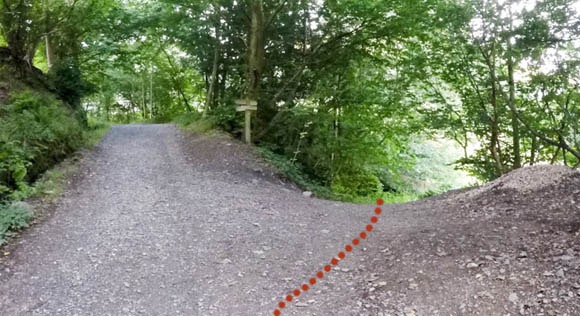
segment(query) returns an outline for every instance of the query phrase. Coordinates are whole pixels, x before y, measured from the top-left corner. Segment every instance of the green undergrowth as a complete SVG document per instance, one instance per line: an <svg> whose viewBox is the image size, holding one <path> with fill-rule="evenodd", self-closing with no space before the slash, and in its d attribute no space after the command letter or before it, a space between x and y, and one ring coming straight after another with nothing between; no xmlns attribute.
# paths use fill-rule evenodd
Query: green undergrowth
<svg viewBox="0 0 580 316"><path fill-rule="evenodd" d="M38 179L44 172L70 155L84 144L84 132L83 123L78 119L76 113L55 98L46 93L35 92L27 90L11 95L8 103L0 106L0 201L10 198L27 189L28 185Z"/></svg>
<svg viewBox="0 0 580 316"><path fill-rule="evenodd" d="M89 148L96 146L107 133L111 127L110 123L92 118L88 118L88 125L86 130L84 133L84 147Z"/></svg>
<svg viewBox="0 0 580 316"><path fill-rule="evenodd" d="M33 217L32 212L26 208L15 203L16 204L0 204L0 245L3 245L7 239L15 235L19 231L24 228L28 227L29 224Z"/></svg>
<svg viewBox="0 0 580 316"><path fill-rule="evenodd" d="M67 159L42 174L38 180L31 185L27 185L20 189L11 193L10 198L0 204L0 246L6 242L7 238L14 236L20 230L27 227L29 223L34 217L31 211L25 207L19 205L19 201L33 199L39 199L44 203L51 203L63 193L68 177L73 174L77 166L74 159Z"/></svg>
<svg viewBox="0 0 580 316"><path fill-rule="evenodd" d="M211 133L217 131L217 127L212 119L203 118L202 115L196 112L182 114L173 119L173 123L174 123L183 129L190 132L197 133Z"/></svg>
<svg viewBox="0 0 580 316"><path fill-rule="evenodd" d="M38 197L51 200L61 195L64 189L67 179L75 172L77 167L78 155L74 155L71 157L63 161L47 171L36 181L32 187L32 191L29 197ZM88 126L84 132L82 149L91 149L97 145L110 129L110 124L106 122L88 118Z"/></svg>
<svg viewBox="0 0 580 316"><path fill-rule="evenodd" d="M48 115L52 114L57 122L73 125L74 129L64 127L64 131L78 133L74 135L66 135L58 136L58 132L54 132L53 125L45 124L46 134L35 137L29 137L33 132L24 130L26 126L18 124L20 114L31 120L31 130L38 132L41 127L33 125L46 123L35 116L35 107L4 117L0 121L12 120L16 122L10 122L15 129L1 129L3 139L20 139L20 146L6 147L7 141L0 142L0 154L5 159L0 162L0 190L0 246L19 231L27 226L34 217L32 211L18 202L29 199L41 199L44 203L52 202L63 193L68 178L76 171L78 156L74 153L83 148L93 148L109 130L110 125L106 123L89 119L86 126L76 128L76 123L62 117L62 113L67 113L67 109L61 110L55 105L48 105ZM53 139L74 139L74 146L69 144L74 150L61 152L58 156L54 156L51 164L34 170L34 165L38 160L34 159L34 154L42 154L46 150L62 148L66 144L58 144L58 141L46 141L46 138ZM29 174L29 169L37 173L32 178ZM33 95L31 100L37 100ZM52 152L47 155L57 155Z"/></svg>
<svg viewBox="0 0 580 316"><path fill-rule="evenodd" d="M383 192L375 197L371 197L349 196L342 201L364 204L371 204L376 202L376 199L381 198L383 199L385 204L394 204L405 203L415 201L421 198L420 196L414 193L398 192Z"/></svg>
<svg viewBox="0 0 580 316"><path fill-rule="evenodd" d="M261 157L277 171L304 190L312 192L316 197L327 199L364 204L373 203L380 197L388 204L401 203L417 200L419 196L413 193L401 193L385 192L372 196L358 196L339 193L331 190L310 177L307 173L303 171L299 165L283 155L277 154L265 147L258 147L257 149Z"/></svg>
<svg viewBox="0 0 580 316"><path fill-rule="evenodd" d="M287 157L277 154L265 147L258 147L257 150L261 157L279 173L297 185L302 189L311 192L318 197L336 200L340 198L328 188L318 183L310 177L296 164L291 162Z"/></svg>

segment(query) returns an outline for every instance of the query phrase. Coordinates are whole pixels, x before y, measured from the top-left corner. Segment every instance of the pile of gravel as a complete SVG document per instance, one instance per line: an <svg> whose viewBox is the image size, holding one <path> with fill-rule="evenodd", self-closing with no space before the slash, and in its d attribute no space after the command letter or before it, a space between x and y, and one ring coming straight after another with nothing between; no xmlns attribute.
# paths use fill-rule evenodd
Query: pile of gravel
<svg viewBox="0 0 580 316"><path fill-rule="evenodd" d="M460 198L465 199L471 199L500 189L513 191L522 194L529 193L541 190L551 186L557 185L569 177L580 173L579 171L565 166L557 165L535 165L521 168L508 173L497 179L475 189L462 193Z"/></svg>

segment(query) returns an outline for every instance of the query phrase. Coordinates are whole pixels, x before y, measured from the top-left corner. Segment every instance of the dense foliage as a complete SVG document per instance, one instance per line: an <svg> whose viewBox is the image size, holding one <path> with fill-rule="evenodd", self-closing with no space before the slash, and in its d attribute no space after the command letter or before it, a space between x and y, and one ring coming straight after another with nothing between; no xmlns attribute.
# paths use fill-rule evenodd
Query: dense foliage
<svg viewBox="0 0 580 316"><path fill-rule="evenodd" d="M199 60L197 67L206 80L207 99L200 111L220 113L219 125L239 134L240 117L221 114L234 109L233 99L251 95L259 101L256 123L253 127L258 136L256 141L295 162L308 174L338 193L354 195L373 195L382 190L401 190L401 182L415 174L413 166L417 152L410 147L411 137L445 135L464 149L464 154L457 157L458 165L485 181L525 165L546 162L576 165L580 162L578 135L579 23L574 1L408 1L402 2L378 1L293 1L267 2L254 1L186 2L169 2L164 14L180 22L177 27L165 29L170 43ZM261 41L257 64L252 64L253 50L247 45L255 36ZM258 89L250 86L252 76L260 76ZM257 30L253 22L255 13L262 17L256 21L263 24Z"/></svg>
<svg viewBox="0 0 580 316"><path fill-rule="evenodd" d="M63 107L61 103L49 95L26 91L12 95L8 104L0 108L0 197L14 190L23 188L43 172L73 152L83 144L83 127L73 114L72 110Z"/></svg>

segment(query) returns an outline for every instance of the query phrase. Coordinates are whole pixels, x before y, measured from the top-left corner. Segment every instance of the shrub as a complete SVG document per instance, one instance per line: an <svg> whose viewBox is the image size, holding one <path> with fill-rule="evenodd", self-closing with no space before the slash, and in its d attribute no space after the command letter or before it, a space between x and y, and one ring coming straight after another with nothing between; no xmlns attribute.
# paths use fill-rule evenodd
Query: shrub
<svg viewBox="0 0 580 316"><path fill-rule="evenodd" d="M334 178L331 187L333 192L344 195L356 197L356 196L367 197L374 197L382 195L383 186L378 177L368 172L364 172L348 175L342 174Z"/></svg>
<svg viewBox="0 0 580 316"><path fill-rule="evenodd" d="M0 107L0 199L6 198L7 194L16 189L20 189L28 183L34 180L43 172L73 152L83 144L83 128L72 111L50 95L28 91L24 91L11 96L8 105Z"/></svg>
<svg viewBox="0 0 580 316"><path fill-rule="evenodd" d="M238 120L238 116L235 107L230 104L224 104L210 110L207 116L214 126L228 132L232 132L236 130L241 128L240 121Z"/></svg>
<svg viewBox="0 0 580 316"><path fill-rule="evenodd" d="M261 157L267 161L271 165L280 173L296 184L302 189L313 192L316 196L324 198L336 198L329 189L312 179L303 171L300 165L286 157L275 153L271 150L265 147L257 147Z"/></svg>
<svg viewBox="0 0 580 316"><path fill-rule="evenodd" d="M30 211L23 207L14 204L10 205L0 204L0 245L2 245L8 237L12 236L15 232L24 228L28 227L28 223L32 220L33 215Z"/></svg>

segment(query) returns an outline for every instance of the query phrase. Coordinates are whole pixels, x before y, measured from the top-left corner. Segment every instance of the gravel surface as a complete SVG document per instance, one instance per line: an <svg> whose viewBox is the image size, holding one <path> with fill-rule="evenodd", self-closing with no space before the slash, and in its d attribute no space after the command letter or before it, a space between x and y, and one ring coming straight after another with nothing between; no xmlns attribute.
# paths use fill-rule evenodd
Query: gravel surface
<svg viewBox="0 0 580 316"><path fill-rule="evenodd" d="M280 300L315 274L368 224L374 206L348 204L309 198L257 160L251 148L223 136L188 136L169 125L114 126L95 151L83 158L80 169L67 191L47 218L24 234L8 248L12 254L0 262L0 315L200 315L271 315ZM580 175L571 172L550 187L523 192L499 186L472 197L453 192L431 199L408 204L385 207L374 232L327 276L284 308L282 315L378 315L580 315L580 247L578 243L580 224Z"/></svg>

